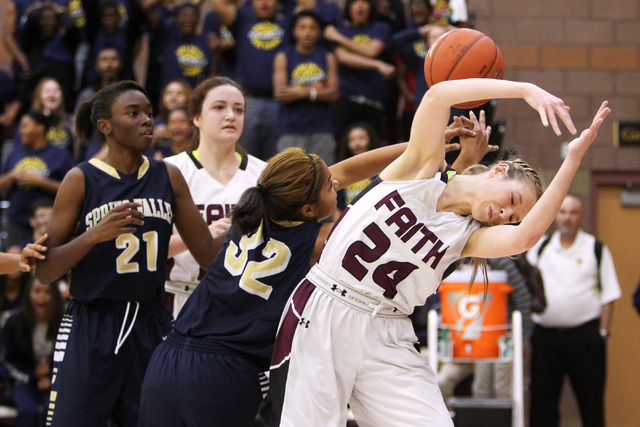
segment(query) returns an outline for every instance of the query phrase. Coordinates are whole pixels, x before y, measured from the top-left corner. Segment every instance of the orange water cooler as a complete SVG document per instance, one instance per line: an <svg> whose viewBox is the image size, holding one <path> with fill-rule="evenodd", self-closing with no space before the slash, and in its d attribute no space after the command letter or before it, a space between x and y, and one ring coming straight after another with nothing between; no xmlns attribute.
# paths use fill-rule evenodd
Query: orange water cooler
<svg viewBox="0 0 640 427"><path fill-rule="evenodd" d="M516 310L512 313L510 326L508 314L508 296L512 289L507 283L507 276L505 271L488 271L488 287L485 299L484 278L482 273L478 274L471 288L469 284L474 269L464 266L444 280L439 289L441 310L439 315L435 309L428 312L428 360L437 375L440 362L470 363L485 362L511 362L513 378L511 399L484 399L457 397L449 400L454 415L455 425L459 427L474 427L480 425L524 427L524 399L522 314Z"/></svg>
<svg viewBox="0 0 640 427"><path fill-rule="evenodd" d="M465 268L457 270L444 281L439 288L441 309L441 358L445 360L450 358L459 359L509 358L509 346L506 339L509 328L508 321L508 294L513 290L513 286L507 285L507 273L503 271L488 271L489 286L485 297L484 275L480 272L476 276L475 281L470 288L469 284L472 274L472 268Z"/></svg>

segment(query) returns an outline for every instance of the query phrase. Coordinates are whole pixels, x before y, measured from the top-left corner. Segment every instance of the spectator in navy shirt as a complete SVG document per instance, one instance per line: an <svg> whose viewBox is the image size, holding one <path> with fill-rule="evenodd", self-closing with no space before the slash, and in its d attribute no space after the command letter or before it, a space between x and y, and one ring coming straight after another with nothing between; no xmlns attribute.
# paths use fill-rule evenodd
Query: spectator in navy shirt
<svg viewBox="0 0 640 427"><path fill-rule="evenodd" d="M147 0L144 4L144 10L147 15L151 29L150 39L151 49L147 87L157 95L159 88L163 87L172 80L184 80L193 88L210 75L213 55L213 40L198 30L200 11L197 5L186 3L178 7L174 15L175 21L171 17L170 13L161 7L158 0ZM154 76L160 76L159 86L156 86L158 82ZM157 106L157 97L153 103ZM154 88L149 87L154 84Z"/></svg>
<svg viewBox="0 0 640 427"><path fill-rule="evenodd" d="M25 99L31 99L36 85L43 77L53 77L59 82L66 100L70 102L70 106L74 105L75 95L75 68L74 57L78 46L81 40L81 32L62 6L47 1L29 14L20 35L20 47L28 59L29 69L27 73L22 74L22 91Z"/></svg>
<svg viewBox="0 0 640 427"><path fill-rule="evenodd" d="M344 9L345 23L339 27L327 26L324 32L324 37L336 43L335 53L340 65L340 98L334 105L334 120L336 127L336 134L338 139L352 123L363 120L369 122L378 134L382 134L382 126L387 114L388 88L386 80L392 76L396 68L382 59L390 41L391 27L386 23L376 21L377 12L373 0L347 0ZM345 152L344 147L337 152Z"/></svg>
<svg viewBox="0 0 640 427"><path fill-rule="evenodd" d="M7 245L17 244L28 237L33 233L29 222L32 203L42 198L55 197L62 178L73 166L72 158L68 151L50 144L46 138L48 123L47 116L32 109L21 118L19 134L21 143L16 145L4 163L0 177L0 191L4 192L8 198L10 205L6 212L7 218Z"/></svg>

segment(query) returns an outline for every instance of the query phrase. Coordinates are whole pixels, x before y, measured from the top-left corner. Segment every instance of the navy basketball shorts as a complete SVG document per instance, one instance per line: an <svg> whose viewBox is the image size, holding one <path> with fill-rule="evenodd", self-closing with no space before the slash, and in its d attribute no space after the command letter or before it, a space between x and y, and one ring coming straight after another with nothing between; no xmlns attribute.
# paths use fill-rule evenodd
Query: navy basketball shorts
<svg viewBox="0 0 640 427"><path fill-rule="evenodd" d="M97 304L88 304L71 300L61 323L55 347L52 390L47 413L47 426L81 427L92 426L105 426L109 420L120 426L136 427L138 423L141 384L150 358L156 348L168 334L171 328L172 317L162 301L144 304L133 302L109 302Z"/></svg>
<svg viewBox="0 0 640 427"><path fill-rule="evenodd" d="M261 384L260 378L263 370L246 358L222 349L209 340L185 337L172 331L167 340L160 345L152 356L143 384L140 414L140 427L173 427L183 425L209 427L233 427L256 426L255 417L262 399Z"/></svg>

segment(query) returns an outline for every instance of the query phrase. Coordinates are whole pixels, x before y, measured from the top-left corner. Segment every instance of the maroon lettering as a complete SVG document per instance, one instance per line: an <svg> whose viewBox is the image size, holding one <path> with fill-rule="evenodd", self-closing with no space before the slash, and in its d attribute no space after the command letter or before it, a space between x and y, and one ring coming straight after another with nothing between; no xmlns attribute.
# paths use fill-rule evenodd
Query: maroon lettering
<svg viewBox="0 0 640 427"><path fill-rule="evenodd" d="M373 274L373 281L378 285L385 289L384 296L391 299L394 298L397 293L397 285L401 282L415 270L419 267L409 262L391 261L377 267Z"/></svg>
<svg viewBox="0 0 640 427"><path fill-rule="evenodd" d="M358 258L362 259L365 262L370 263L379 259L390 247L390 240L379 227L376 223L372 223L362 231L371 240L374 246L370 247L365 243L361 241L356 241L349 246L342 261L342 267L346 269L353 276L360 281L366 276L368 269L362 265Z"/></svg>
<svg viewBox="0 0 640 427"><path fill-rule="evenodd" d="M434 259L431 265L431 269L435 269L440 261L443 257L449 247L445 247L440 253L439 250L443 245L442 241L438 240L427 254L422 260L425 264L432 258Z"/></svg>
<svg viewBox="0 0 640 427"><path fill-rule="evenodd" d="M436 235L427 228L423 223L420 231L423 236L420 240L412 249L413 252L416 253L421 249L422 249L427 242L431 242L435 244L435 243L439 241Z"/></svg>
<svg viewBox="0 0 640 427"><path fill-rule="evenodd" d="M395 190L386 196L375 205L376 210L379 210L383 206L387 207L391 211L395 210L396 208L404 205L405 203L404 201L397 191ZM392 202L395 202L395 207L394 205Z"/></svg>
<svg viewBox="0 0 640 427"><path fill-rule="evenodd" d="M417 220L415 214L408 207L404 207L399 210L391 215L385 222L385 223L390 226L394 223L398 228L395 233L399 238L406 233L412 226L416 224Z"/></svg>

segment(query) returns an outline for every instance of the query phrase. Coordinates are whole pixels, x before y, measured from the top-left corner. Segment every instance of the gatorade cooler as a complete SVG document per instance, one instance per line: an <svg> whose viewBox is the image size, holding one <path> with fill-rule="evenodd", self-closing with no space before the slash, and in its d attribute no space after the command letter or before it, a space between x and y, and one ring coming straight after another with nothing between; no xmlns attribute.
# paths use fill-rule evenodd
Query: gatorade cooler
<svg viewBox="0 0 640 427"><path fill-rule="evenodd" d="M454 271L441 285L438 291L440 293L443 339L445 346L447 338L451 341L453 358L468 359L497 358L501 355L500 344L504 345L506 335L508 328L508 294L513 290L512 286L506 284L507 274L503 270L488 271L488 278L489 284L486 299L484 295L484 275L479 271L471 288L469 284L474 269L466 265L462 268Z"/></svg>

